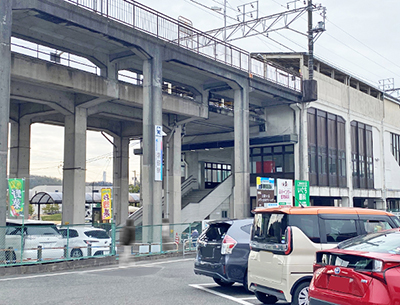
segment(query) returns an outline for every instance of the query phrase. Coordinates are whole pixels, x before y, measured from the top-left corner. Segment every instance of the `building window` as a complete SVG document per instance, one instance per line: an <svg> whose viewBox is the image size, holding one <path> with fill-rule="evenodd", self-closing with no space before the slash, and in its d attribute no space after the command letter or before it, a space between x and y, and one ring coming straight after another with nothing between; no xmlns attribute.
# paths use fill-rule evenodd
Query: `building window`
<svg viewBox="0 0 400 305"><path fill-rule="evenodd" d="M345 122L343 118L339 116L313 108L308 108L308 155L309 177L310 185L315 186L346 187L346 163L345 140Z"/></svg>
<svg viewBox="0 0 400 305"><path fill-rule="evenodd" d="M392 133L391 134L391 141L390 146L391 144L391 150L392 154L399 165L400 165L400 149L399 145L400 141L400 135L399 135Z"/></svg>
<svg viewBox="0 0 400 305"><path fill-rule="evenodd" d="M259 175L267 174L271 177L276 173L294 173L294 145L279 145L281 146L265 147L254 147L250 149L251 174L261 174Z"/></svg>
<svg viewBox="0 0 400 305"><path fill-rule="evenodd" d="M352 170L353 188L366 189L373 189L374 185L373 181L374 179L373 156L373 150L372 127L368 125L355 121L351 121L351 133L352 155Z"/></svg>
<svg viewBox="0 0 400 305"><path fill-rule="evenodd" d="M221 213L221 217L224 218L228 218L228 211L224 210L222 210Z"/></svg>
<svg viewBox="0 0 400 305"><path fill-rule="evenodd" d="M206 188L213 188L215 187L222 182L230 175L231 175L231 165L227 164L214 163L206 162L204 166L205 178L205 184Z"/></svg>

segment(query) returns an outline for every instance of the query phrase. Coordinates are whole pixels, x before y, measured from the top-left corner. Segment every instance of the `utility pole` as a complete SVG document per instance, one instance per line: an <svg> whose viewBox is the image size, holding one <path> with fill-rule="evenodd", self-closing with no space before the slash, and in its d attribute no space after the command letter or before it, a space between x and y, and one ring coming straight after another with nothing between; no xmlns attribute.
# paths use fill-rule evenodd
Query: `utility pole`
<svg viewBox="0 0 400 305"><path fill-rule="evenodd" d="M308 8L307 6L308 14L308 53L309 58L308 63L309 76L309 80L313 80L314 63L313 52L314 46L314 42L313 21L312 17L313 9L312 0L308 0Z"/></svg>
<svg viewBox="0 0 400 305"><path fill-rule="evenodd" d="M0 246L3 250L5 247L5 235L7 200L6 202L7 184L7 167L8 145L8 130L10 107L10 90L11 68L11 47L12 5L12 1L0 1L0 59L1 57L0 64ZM5 261L5 251L0 251L0 261Z"/></svg>

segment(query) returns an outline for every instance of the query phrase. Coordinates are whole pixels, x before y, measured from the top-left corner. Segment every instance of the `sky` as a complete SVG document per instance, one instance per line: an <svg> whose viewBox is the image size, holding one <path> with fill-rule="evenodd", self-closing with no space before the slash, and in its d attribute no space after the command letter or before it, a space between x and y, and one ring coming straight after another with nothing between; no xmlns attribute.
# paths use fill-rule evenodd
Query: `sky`
<svg viewBox="0 0 400 305"><path fill-rule="evenodd" d="M316 41L314 47L314 53L316 57L365 81L374 86L379 88L379 80L394 80L393 88L400 88L400 62L397 55L400 48L400 41L397 35L400 29L400 0L323 0L319 2L313 0L313 4L326 6L326 30ZM31 146L31 174L62 178L63 142L63 128L34 123L32 127ZM212 30L223 26L223 15L217 13L208 8L215 6L223 8L223 0L216 1L210 0L199 0L203 7L190 0L163 1L159 0L148 0L139 2L168 16L177 19L181 16L191 21L194 27L202 31ZM307 33L307 15L305 14L294 23L293 27L298 33L289 30L281 30L273 33L269 33L268 37L259 35L234 41L233 44L249 52L307 52L307 37L299 33ZM86 178L87 182L103 180L103 172L106 172L106 181L112 181L112 145L98 132L87 131L87 169ZM259 17L266 16L287 11L287 4L292 9L296 4L297 8L304 6L303 1L285 0L259 0ZM237 7L250 9L250 3L255 1L228 0L226 13L227 25L232 24L238 13ZM130 180L136 172L136 176L140 174L139 157L133 155L133 149L139 147L138 142L131 142L130 151ZM322 18L318 13L314 13L313 18L314 27Z"/></svg>

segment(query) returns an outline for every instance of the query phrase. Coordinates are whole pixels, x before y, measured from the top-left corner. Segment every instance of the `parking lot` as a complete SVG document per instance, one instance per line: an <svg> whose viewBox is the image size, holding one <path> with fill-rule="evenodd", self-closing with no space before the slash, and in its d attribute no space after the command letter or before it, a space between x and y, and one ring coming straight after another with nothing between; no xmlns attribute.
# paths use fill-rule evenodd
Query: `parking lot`
<svg viewBox="0 0 400 305"><path fill-rule="evenodd" d="M1 304L84 304L171 304L200 304L204 305L213 304L260 304L253 294L246 292L241 284L225 288L214 283L211 278L195 275L193 271L193 258L185 257L178 258L160 259L138 262L130 262L124 265L94 268L63 272L57 272L45 274L34 274L0 278L1 286Z"/></svg>

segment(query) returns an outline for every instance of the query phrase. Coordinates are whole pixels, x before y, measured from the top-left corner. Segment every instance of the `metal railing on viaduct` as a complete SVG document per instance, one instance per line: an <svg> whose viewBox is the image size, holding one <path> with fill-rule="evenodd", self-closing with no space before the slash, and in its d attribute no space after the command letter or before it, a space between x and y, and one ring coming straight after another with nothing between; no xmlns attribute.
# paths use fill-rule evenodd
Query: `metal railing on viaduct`
<svg viewBox="0 0 400 305"><path fill-rule="evenodd" d="M132 0L63 0L89 10L105 17L119 22L168 42L173 43L181 47L241 70L247 72L251 76L257 76L291 89L300 92L302 91L301 77L296 73L286 70L271 63L267 63L252 57L250 53L198 30L183 22L179 21Z"/></svg>

